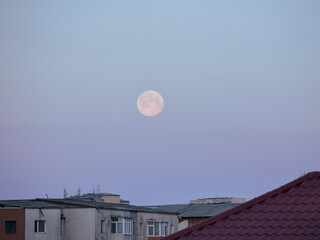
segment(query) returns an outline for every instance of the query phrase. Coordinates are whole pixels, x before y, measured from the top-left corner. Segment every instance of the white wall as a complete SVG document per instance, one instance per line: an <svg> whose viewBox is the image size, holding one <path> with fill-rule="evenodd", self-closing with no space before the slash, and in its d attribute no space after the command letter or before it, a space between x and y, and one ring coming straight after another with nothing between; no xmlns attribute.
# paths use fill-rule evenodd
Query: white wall
<svg viewBox="0 0 320 240"><path fill-rule="evenodd" d="M139 212L119 211L115 210L98 210L96 216L96 232L95 239L98 240L147 240L147 221L151 219L161 222L168 222L169 233L171 234L171 225L173 225L174 231L175 233L178 229L178 218L176 215L162 214L149 213ZM119 217L130 218L134 219L133 228L133 235L128 235L111 233L111 216L115 217ZM101 220L105 220L103 221L105 232L101 233ZM139 229L142 225L143 229Z"/></svg>
<svg viewBox="0 0 320 240"><path fill-rule="evenodd" d="M133 237L135 234L135 228L134 231L134 235L127 235L121 234L111 233L111 217L118 217L133 218L135 221L137 213L133 212L126 211L108 210L104 210L100 209L102 210L97 211L96 220L97 224L96 227L96 234L95 236L97 240L132 240L133 238L136 240L140 240L138 239ZM104 228L105 232L101 233L101 220L103 220ZM134 225L135 227L135 222Z"/></svg>
<svg viewBox="0 0 320 240"><path fill-rule="evenodd" d="M63 221L62 226L63 231L61 240L95 240L96 220L96 209L92 208L63 208L62 212L65 218Z"/></svg>
<svg viewBox="0 0 320 240"><path fill-rule="evenodd" d="M178 219L177 215L166 214L154 213L147 213L139 212L137 215L137 221L143 223L143 230L142 228L143 235L143 239L146 240L148 236L147 235L147 224L148 220L153 220L159 222L168 222L168 233L169 235L173 233L178 231ZM172 228L173 225L173 232L171 232Z"/></svg>
<svg viewBox="0 0 320 240"><path fill-rule="evenodd" d="M26 217L25 224L25 236L26 236L25 240L61 240L60 231L60 209L42 209L40 212L40 209L26 209L25 213L25 219ZM45 228L45 233L38 233L34 232L34 222L37 220L44 220L46 221Z"/></svg>
<svg viewBox="0 0 320 240"><path fill-rule="evenodd" d="M178 231L178 219L176 215L135 212L112 210L98 210L94 208L65 208L61 209L42 209L43 217L39 209L26 209L26 240L147 240L147 221L151 219L162 222L168 222L168 226L169 234L171 234L171 226L174 226L174 231ZM111 216L118 217L134 218L133 228L134 234L132 235L117 234L111 233ZM46 220L46 233L34 233L34 220ZM101 220L103 220L103 226L104 232L101 232ZM65 219L61 221L61 215L62 213Z"/></svg>

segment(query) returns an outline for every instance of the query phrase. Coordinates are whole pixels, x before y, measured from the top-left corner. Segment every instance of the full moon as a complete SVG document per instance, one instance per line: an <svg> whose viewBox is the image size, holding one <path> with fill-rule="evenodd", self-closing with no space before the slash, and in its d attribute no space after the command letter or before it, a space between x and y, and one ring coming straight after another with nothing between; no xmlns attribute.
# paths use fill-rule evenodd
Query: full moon
<svg viewBox="0 0 320 240"><path fill-rule="evenodd" d="M162 96L157 92L152 90L148 90L140 94L137 100L137 107L140 113L146 116L151 117L152 117L159 114L162 110L164 105L164 102Z"/></svg>

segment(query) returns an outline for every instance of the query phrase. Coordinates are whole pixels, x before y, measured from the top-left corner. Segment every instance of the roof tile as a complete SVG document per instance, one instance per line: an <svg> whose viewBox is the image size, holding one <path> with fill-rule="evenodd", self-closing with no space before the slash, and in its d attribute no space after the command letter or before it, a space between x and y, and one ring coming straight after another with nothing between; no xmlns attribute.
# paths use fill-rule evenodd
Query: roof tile
<svg viewBox="0 0 320 240"><path fill-rule="evenodd" d="M222 240L228 239L245 240L271 239L276 240L288 239L293 240L316 240L320 239L320 172L312 172L293 181L283 186L241 205L204 221L196 225L164 238L163 240L213 240L217 239Z"/></svg>

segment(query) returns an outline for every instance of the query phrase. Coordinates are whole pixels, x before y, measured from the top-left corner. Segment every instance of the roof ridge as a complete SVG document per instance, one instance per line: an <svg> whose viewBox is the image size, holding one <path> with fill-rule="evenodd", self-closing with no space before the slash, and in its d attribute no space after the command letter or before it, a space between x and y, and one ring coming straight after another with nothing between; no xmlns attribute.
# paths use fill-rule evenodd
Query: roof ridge
<svg viewBox="0 0 320 240"><path fill-rule="evenodd" d="M252 234L248 233L240 233L237 235L242 236L251 236L249 237L256 236L260 237L263 236L269 236L267 237L277 236L275 237L282 236L291 237L292 235L297 236L309 236L311 235L319 237L318 236L316 233L309 232L311 233L300 232L302 233L291 233L289 234L285 232L284 232L280 234L280 235L276 233L265 233L261 234L257 233ZM206 236L214 236L212 237L218 236L225 237L226 235L233 236L235 235L233 234L223 234L219 233L215 235L209 234ZM195 236L204 236L206 235L202 235L198 234L200 235L192 235Z"/></svg>
<svg viewBox="0 0 320 240"><path fill-rule="evenodd" d="M210 225L233 214L237 213L243 210L251 207L258 203L262 202L271 197L289 189L313 178L320 177L320 172L318 171L313 171L315 172L310 172L294 180L275 189L259 196L234 208L233 208L222 213L205 220L204 220L199 223L187 228L163 238L163 240L170 240L178 238L186 235L194 231L199 230L206 226Z"/></svg>
<svg viewBox="0 0 320 240"><path fill-rule="evenodd" d="M237 226L231 226L227 228L230 229L246 229L250 228L257 229L271 229L269 228L276 229L295 229L297 228L296 224L295 226L286 225L288 226L276 226L272 225L264 226L263 225L259 226L252 226L248 227L241 225ZM315 228L319 228L319 226L314 224L315 225L310 225L306 223L303 227L303 228L307 228L311 229ZM227 227L224 226L219 226L221 227L215 227L218 229L222 229ZM202 234L200 231L199 234L201 233ZM318 220L317 218L316 220Z"/></svg>
<svg viewBox="0 0 320 240"><path fill-rule="evenodd" d="M261 209L262 210L253 210L252 208L252 212L255 213L305 213L303 212L313 213L317 212L320 213L320 210L303 210L305 211L297 210L280 210L282 209L278 210L267 210L269 211L265 210Z"/></svg>
<svg viewBox="0 0 320 240"><path fill-rule="evenodd" d="M271 221L276 219L279 220L279 219L289 221L289 220L293 220L293 219L298 221L305 220L305 221L308 220L320 220L320 216L319 218L313 217L307 218L303 217L298 219L291 217L292 218L288 217L282 217L284 218L277 217L279 218L273 217L266 217L258 219L252 217L248 217L242 218L237 217L232 220L242 220L240 221L246 220L250 220L261 221L266 220Z"/></svg>

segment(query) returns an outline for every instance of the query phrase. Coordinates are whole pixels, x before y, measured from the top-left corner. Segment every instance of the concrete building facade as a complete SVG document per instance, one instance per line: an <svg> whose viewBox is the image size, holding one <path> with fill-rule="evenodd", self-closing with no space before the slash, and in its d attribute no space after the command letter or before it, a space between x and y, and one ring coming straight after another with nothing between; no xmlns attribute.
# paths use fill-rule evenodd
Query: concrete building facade
<svg viewBox="0 0 320 240"><path fill-rule="evenodd" d="M57 206L56 206L39 201L32 201L24 200L18 201L12 200L14 201L0 201L0 239L9 240L61 240L60 229L60 221L61 209Z"/></svg>
<svg viewBox="0 0 320 240"><path fill-rule="evenodd" d="M117 204L98 202L93 202L76 199L37 199L35 200L8 200L0 201L0 239L11 240L156 240L173 233L178 230L178 218L175 213L156 210L148 208L124 204Z"/></svg>
<svg viewBox="0 0 320 240"><path fill-rule="evenodd" d="M245 198L202 198L204 199L191 200L189 204L177 204L165 205L149 206L150 208L165 211L178 213L179 220L178 229L179 231L186 228L198 223L210 217L217 215L221 213L237 206L245 202Z"/></svg>
<svg viewBox="0 0 320 240"><path fill-rule="evenodd" d="M11 240L25 240L25 211L24 209L14 208L9 207L7 208L0 209L0 239Z"/></svg>
<svg viewBox="0 0 320 240"><path fill-rule="evenodd" d="M42 209L25 209L25 232L26 240L61 240L60 229L60 219L61 209Z"/></svg>

